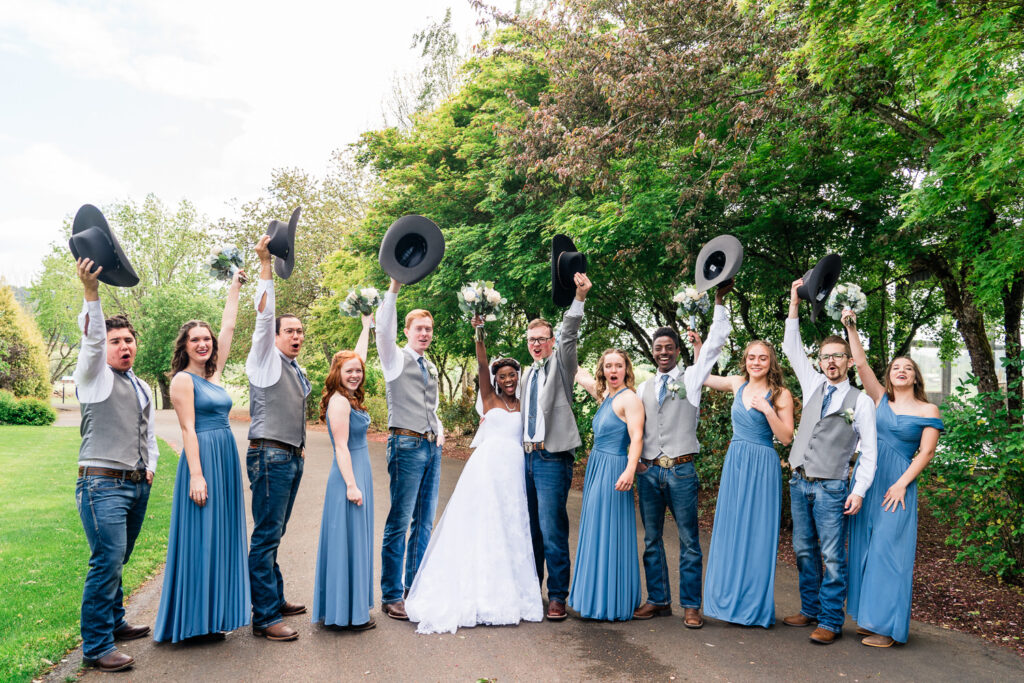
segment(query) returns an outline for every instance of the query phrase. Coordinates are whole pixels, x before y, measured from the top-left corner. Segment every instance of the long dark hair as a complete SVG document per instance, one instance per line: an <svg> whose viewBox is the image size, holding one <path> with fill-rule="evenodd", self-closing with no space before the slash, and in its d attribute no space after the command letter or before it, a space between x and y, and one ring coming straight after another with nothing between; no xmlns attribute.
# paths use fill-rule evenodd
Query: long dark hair
<svg viewBox="0 0 1024 683"><path fill-rule="evenodd" d="M218 338L213 332L212 328L207 322L198 320L190 320L182 325L175 341L170 374L172 376L186 369L189 364L189 358L187 352L187 344L191 330L197 327L204 327L209 330L212 340L212 351L204 366L204 379L211 377L216 371L218 355Z"/></svg>
<svg viewBox="0 0 1024 683"><path fill-rule="evenodd" d="M325 380L320 405L320 421L326 420L327 409L331 396L336 392L345 397L349 402L353 409L367 411L364 402L365 394L364 389L366 377L365 372L365 364L361 357L353 350L343 350L338 352L333 356L330 370ZM341 371L344 364L353 358L359 359L364 374L359 386L351 393L343 384L341 378Z"/></svg>

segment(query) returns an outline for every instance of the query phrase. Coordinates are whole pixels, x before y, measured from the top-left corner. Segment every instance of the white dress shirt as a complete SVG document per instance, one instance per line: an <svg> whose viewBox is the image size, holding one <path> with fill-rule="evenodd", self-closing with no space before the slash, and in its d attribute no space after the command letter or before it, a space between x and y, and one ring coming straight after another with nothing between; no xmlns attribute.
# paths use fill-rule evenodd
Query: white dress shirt
<svg viewBox="0 0 1024 683"><path fill-rule="evenodd" d="M873 482L876 467L877 453L877 443L875 405L867 393L862 391L858 397L854 411L854 419L852 425L860 440L860 451L852 493L863 498ZM804 349L799 328L799 320L795 318L786 318L783 350L800 382L802 395L805 401L821 386L829 383L828 379L812 365ZM830 415L839 411L851 387L848 379L836 385L825 414Z"/></svg>
<svg viewBox="0 0 1024 683"><path fill-rule="evenodd" d="M107 337L105 319L99 300L91 301L84 300L83 307L77 321L83 335L76 367L73 374L78 400L82 403L98 403L108 399L113 388L114 372L106 362L106 349ZM150 386L131 372L140 408L149 400L146 470L155 473L159 452L155 436L155 407ZM124 469L124 463L99 459L79 461L81 466L103 467L115 469Z"/></svg>
<svg viewBox="0 0 1024 683"><path fill-rule="evenodd" d="M521 411L523 419L523 442L540 442L545 441L545 425L543 411L539 406L536 413L534 436L529 436L529 406L530 386L525 386L522 391L521 402ZM538 373L534 373L538 382L538 406L544 405L543 398L546 394L545 390L548 385L548 375L551 369L551 357L549 356L545 365ZM572 303L564 316L582 317L584 313L584 302L573 297Z"/></svg>

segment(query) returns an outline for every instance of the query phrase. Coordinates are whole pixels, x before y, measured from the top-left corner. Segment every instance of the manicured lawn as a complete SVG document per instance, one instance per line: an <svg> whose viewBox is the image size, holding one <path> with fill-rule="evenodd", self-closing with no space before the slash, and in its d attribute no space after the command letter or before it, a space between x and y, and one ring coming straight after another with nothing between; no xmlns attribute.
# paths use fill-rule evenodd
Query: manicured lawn
<svg viewBox="0 0 1024 683"><path fill-rule="evenodd" d="M61 658L66 651L78 643L81 594L88 563L89 551L75 504L79 434L77 427L35 427L1 426L0 431L0 596L0 680L25 681ZM125 592L130 593L150 576L165 560L174 474L178 455L161 441L161 457L144 524L124 576Z"/></svg>

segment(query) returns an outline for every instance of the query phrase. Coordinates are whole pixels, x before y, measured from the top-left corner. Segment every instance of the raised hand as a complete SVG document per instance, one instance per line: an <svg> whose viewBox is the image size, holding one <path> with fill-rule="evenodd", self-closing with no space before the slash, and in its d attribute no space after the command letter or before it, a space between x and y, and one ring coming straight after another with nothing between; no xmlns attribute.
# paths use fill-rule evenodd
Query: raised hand
<svg viewBox="0 0 1024 683"><path fill-rule="evenodd" d="M236 288L240 288L240 286L246 283L248 278L243 269L239 269L232 278L231 285L229 286Z"/></svg>
<svg viewBox="0 0 1024 683"><path fill-rule="evenodd" d="M77 274L83 285L87 293L94 293L98 292L98 276L103 270L102 266L96 266L93 271L94 262L90 259L86 258L80 258L76 260Z"/></svg>
<svg viewBox="0 0 1024 683"><path fill-rule="evenodd" d="M576 286L576 294L575 298L581 302L585 300L588 293L592 287L592 283L586 274L577 272L574 276L574 282Z"/></svg>
<svg viewBox="0 0 1024 683"><path fill-rule="evenodd" d="M841 322L845 327L852 330L856 328L857 317L855 312L851 309L847 308L842 311Z"/></svg>
<svg viewBox="0 0 1024 683"><path fill-rule="evenodd" d="M731 279L717 287L715 298L715 305L721 305L724 303L724 299L727 294L733 290L734 286L734 280Z"/></svg>

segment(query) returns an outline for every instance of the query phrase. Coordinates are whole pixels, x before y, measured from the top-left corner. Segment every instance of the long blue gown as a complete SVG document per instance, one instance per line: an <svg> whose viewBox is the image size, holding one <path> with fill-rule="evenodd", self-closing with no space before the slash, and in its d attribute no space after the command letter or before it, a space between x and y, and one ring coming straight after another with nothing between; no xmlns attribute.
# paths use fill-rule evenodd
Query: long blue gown
<svg viewBox="0 0 1024 683"><path fill-rule="evenodd" d="M860 627L903 643L907 641L910 623L914 561L916 552L917 518L917 497L916 480L907 487L905 495L906 509L899 505L894 512L883 510L882 503L886 492L905 472L919 446L923 430L929 426L944 431L941 419L895 414L892 410L887 396L883 396L876 412L878 453L875 477L864 499L861 512L851 520L849 548L849 579L847 611Z"/></svg>
<svg viewBox="0 0 1024 683"><path fill-rule="evenodd" d="M575 570L568 600L569 604L584 618L600 620L629 620L641 602L640 576L636 530L636 516L632 489L624 492L616 491L613 486L626 468L630 439L625 423L612 409L613 396L603 401L593 420L594 444L587 463Z"/></svg>
<svg viewBox="0 0 1024 683"><path fill-rule="evenodd" d="M363 495L363 502L361 506L346 500L347 487L334 456L326 488L314 581L314 596L312 608L312 622L340 626L353 626L367 623L370 619L369 611L373 605L373 543L374 539L373 500L373 486L366 434L371 421L367 412L353 409L350 414L347 443L356 483ZM335 442L329 419L328 429L333 447Z"/></svg>
<svg viewBox="0 0 1024 683"><path fill-rule="evenodd" d="M208 498L205 506L200 507L190 499L190 469L183 450L179 461L174 487L165 575L154 633L154 640L178 642L188 638L233 630L250 623L251 606L243 491L239 453L227 419L233 402L224 388L193 374L195 422L202 473L207 485Z"/></svg>
<svg viewBox="0 0 1024 683"><path fill-rule="evenodd" d="M773 435L765 415L756 409L744 407L743 398L744 383L736 393L732 407L733 436L726 455L716 507L704 592L704 612L707 616L732 623L769 627L775 623L774 587L781 509L782 487L780 458L773 446Z"/></svg>

